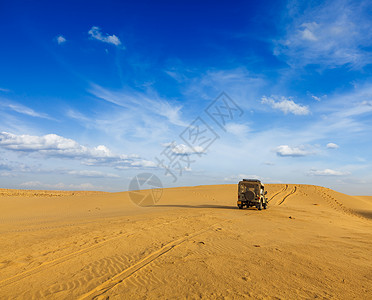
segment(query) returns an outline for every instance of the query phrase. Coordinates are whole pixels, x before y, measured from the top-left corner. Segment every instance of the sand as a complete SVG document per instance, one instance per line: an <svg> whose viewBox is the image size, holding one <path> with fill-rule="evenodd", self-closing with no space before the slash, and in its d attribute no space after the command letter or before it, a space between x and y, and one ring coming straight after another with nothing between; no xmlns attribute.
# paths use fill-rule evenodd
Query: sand
<svg viewBox="0 0 372 300"><path fill-rule="evenodd" d="M334 299L372 299L372 196L350 196L319 186L272 184L267 186L270 201L268 210L245 209L240 211L236 206L237 185L202 186L164 189L161 200L153 207L138 207L131 202L127 193L77 192L0 190L0 299L177 299L222 298L239 299L306 299L311 298Z"/></svg>

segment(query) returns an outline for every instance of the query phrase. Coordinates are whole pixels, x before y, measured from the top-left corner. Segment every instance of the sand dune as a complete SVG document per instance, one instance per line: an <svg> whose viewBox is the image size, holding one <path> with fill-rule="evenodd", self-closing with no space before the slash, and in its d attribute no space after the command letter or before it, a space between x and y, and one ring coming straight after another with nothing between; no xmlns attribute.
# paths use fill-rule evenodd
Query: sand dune
<svg viewBox="0 0 372 300"><path fill-rule="evenodd" d="M269 209L261 211L253 209L238 210L236 206L237 185L202 186L164 189L161 200L154 207L138 207L131 202L128 192L118 193L0 190L0 299L138 299L221 298L288 299L314 298L355 299L372 299L372 196L350 196L319 186L284 184L267 185L269 204Z"/></svg>

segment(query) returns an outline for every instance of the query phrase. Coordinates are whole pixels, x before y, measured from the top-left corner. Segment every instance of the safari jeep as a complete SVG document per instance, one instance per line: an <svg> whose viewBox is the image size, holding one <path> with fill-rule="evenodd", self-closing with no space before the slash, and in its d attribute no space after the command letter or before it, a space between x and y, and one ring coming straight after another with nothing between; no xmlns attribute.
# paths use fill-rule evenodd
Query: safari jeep
<svg viewBox="0 0 372 300"><path fill-rule="evenodd" d="M264 189L264 184L262 184L260 180L252 179L244 179L238 183L238 199L237 203L239 210L245 207L250 208L248 207L255 206L258 210L267 209L267 198L265 197L267 193Z"/></svg>

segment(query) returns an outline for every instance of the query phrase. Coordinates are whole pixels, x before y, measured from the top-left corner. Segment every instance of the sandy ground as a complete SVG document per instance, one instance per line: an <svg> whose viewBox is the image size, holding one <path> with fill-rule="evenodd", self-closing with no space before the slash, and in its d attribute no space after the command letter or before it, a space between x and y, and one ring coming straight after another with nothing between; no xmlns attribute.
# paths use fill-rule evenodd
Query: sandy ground
<svg viewBox="0 0 372 300"><path fill-rule="evenodd" d="M0 190L0 299L156 299L243 298L266 299L372 299L372 196L350 196L317 186L272 184L267 186L270 201L268 210L245 209L240 211L236 206L237 194L237 185L203 186L165 189L161 199L155 207L138 207L131 202L127 193L113 193Z"/></svg>

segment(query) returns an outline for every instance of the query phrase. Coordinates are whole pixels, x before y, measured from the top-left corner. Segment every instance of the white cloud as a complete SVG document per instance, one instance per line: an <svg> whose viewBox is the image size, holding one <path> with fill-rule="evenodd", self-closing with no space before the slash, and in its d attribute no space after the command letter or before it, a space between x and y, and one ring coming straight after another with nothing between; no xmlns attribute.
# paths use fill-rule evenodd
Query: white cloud
<svg viewBox="0 0 372 300"><path fill-rule="evenodd" d="M264 179L260 176L256 175L239 174L237 175L233 175L224 178L224 181L231 182L237 182L244 179L255 179L262 180Z"/></svg>
<svg viewBox="0 0 372 300"><path fill-rule="evenodd" d="M275 150L277 155L280 156L284 157L288 156L289 157L296 157L307 156L315 153L309 150L305 147L303 146L293 147L286 145L280 145L282 146L278 146Z"/></svg>
<svg viewBox="0 0 372 300"><path fill-rule="evenodd" d="M94 190L99 188L97 187L96 187L90 183L74 184L67 184L63 183L51 184L43 183L39 181L30 181L22 183L21 182L20 186L26 188L38 188L47 189L68 190Z"/></svg>
<svg viewBox="0 0 372 300"><path fill-rule="evenodd" d="M84 123L86 124L90 123L91 120L83 114L78 111L72 109L68 109L66 112L66 116L68 116L68 117Z"/></svg>
<svg viewBox="0 0 372 300"><path fill-rule="evenodd" d="M22 183L21 182L20 186L25 187L34 187L42 185L43 184L39 181L30 181Z"/></svg>
<svg viewBox="0 0 372 300"><path fill-rule="evenodd" d="M314 176L340 176L349 175L350 173L351 172L346 172L338 171L330 169L326 169L322 170L309 170L311 171L307 174Z"/></svg>
<svg viewBox="0 0 372 300"><path fill-rule="evenodd" d="M250 133L250 127L245 124L231 123L229 123L225 125L225 128L227 132L233 134L237 136L245 136L249 131Z"/></svg>
<svg viewBox="0 0 372 300"><path fill-rule="evenodd" d="M116 175L116 174L100 172L101 171L87 170L78 170L80 171L74 170L72 170L67 172L67 174L71 175L75 175L81 177L85 177L104 178L118 178L121 176Z"/></svg>
<svg viewBox="0 0 372 300"><path fill-rule="evenodd" d="M67 41L65 37L61 35L57 36L56 40L59 45L65 43Z"/></svg>
<svg viewBox="0 0 372 300"><path fill-rule="evenodd" d="M0 103L0 106L11 110L16 112L22 114L34 117L44 118L47 119L52 119L51 117L46 114L37 112L32 109L21 104L16 103L7 101L2 99L2 103Z"/></svg>
<svg viewBox="0 0 372 300"><path fill-rule="evenodd" d="M355 133L363 134L367 137L372 129L370 122L369 122L372 111L372 102L365 99L371 99L372 88L370 84L363 86L356 86L352 92L341 94L336 94L326 97L329 99L321 106L317 106L314 111L314 116L320 116L317 121L312 123L310 127L307 128L306 132L301 133L302 137L306 134L315 138L313 139L332 139L336 136L344 141L352 139Z"/></svg>
<svg viewBox="0 0 372 300"><path fill-rule="evenodd" d="M317 102L321 101L321 98L314 95L310 96L317 101L319 101Z"/></svg>
<svg viewBox="0 0 372 300"><path fill-rule="evenodd" d="M364 0L357 3L347 0L329 0L319 2L319 4L311 6L313 2L309 2L309 5L302 4L297 1L289 1L289 6L286 12L289 23L285 24L286 28L286 33L281 40L277 41L274 50L274 54L285 59L290 64L296 66L304 66L310 64L317 64L329 67L334 67L348 64L355 68L360 68L372 62L372 55L368 49L372 46L372 22L369 13L372 7L371 2Z"/></svg>
<svg viewBox="0 0 372 300"><path fill-rule="evenodd" d="M71 170L63 168L43 168L39 165L27 165L27 164L0 158L0 171L8 171L0 174L3 176L19 176L20 173L45 174L59 174L66 175L64 174L71 175L81 177L104 178L120 178L120 176L116 174L92 170ZM141 162L138 166L142 166Z"/></svg>
<svg viewBox="0 0 372 300"><path fill-rule="evenodd" d="M151 162L140 160L137 155L127 155L123 154L119 155L112 153L106 146L102 145L91 148L81 145L74 140L65 138L54 134L48 134L43 136L17 135L5 132L0 132L0 147L9 150L27 153L37 153L47 157L54 157L74 159L82 159L82 163L86 165L107 165L114 166L141 167L148 166Z"/></svg>
<svg viewBox="0 0 372 300"><path fill-rule="evenodd" d="M302 37L303 39L311 41L316 41L317 39L317 37L315 37L314 33L313 33L318 25L318 24L314 22L312 23L303 23L301 27L305 28L301 31Z"/></svg>
<svg viewBox="0 0 372 300"><path fill-rule="evenodd" d="M349 104L349 107L346 109L337 113L339 117L343 117L341 118L356 116L372 112L372 101L362 101L361 103L357 103L352 105Z"/></svg>
<svg viewBox="0 0 372 300"><path fill-rule="evenodd" d="M183 69L176 73L183 78L183 82L187 83L184 95L190 99L203 99L209 102L212 95L218 96L223 91L227 91L230 98L234 100L243 110L255 108L255 102L246 100L252 100L259 97L259 91L267 86L267 81L263 76L252 73L251 71L244 67L238 67L240 68L213 71L209 70L202 74L188 69ZM192 77L185 77L188 75Z"/></svg>
<svg viewBox="0 0 372 300"><path fill-rule="evenodd" d="M13 174L26 173L33 173L33 174L46 172L50 172L50 170L46 170L41 168L39 164L35 165L36 164L30 165L22 162L6 159L1 159L0 157L0 171L4 170L6 171L10 171L8 172Z"/></svg>
<svg viewBox="0 0 372 300"><path fill-rule="evenodd" d="M16 177L19 175L12 173L14 172L1 172L0 175L2 177Z"/></svg>
<svg viewBox="0 0 372 300"><path fill-rule="evenodd" d="M325 146L329 149L335 149L339 148L339 145L338 145L334 143L329 143Z"/></svg>
<svg viewBox="0 0 372 300"><path fill-rule="evenodd" d="M180 73L176 72L178 71L169 70L165 70L164 72L175 80L180 83L185 80L187 80L186 76L184 74Z"/></svg>
<svg viewBox="0 0 372 300"><path fill-rule="evenodd" d="M102 34L101 30L99 27L95 26L93 26L88 32L89 35L93 38L102 42L112 44L116 46L122 45L121 44L121 42L117 36L115 35Z"/></svg>
<svg viewBox="0 0 372 300"><path fill-rule="evenodd" d="M10 92L10 90L9 89L1 88L0 86L0 91L3 92Z"/></svg>
<svg viewBox="0 0 372 300"><path fill-rule="evenodd" d="M134 167L156 167L157 165L156 163L151 161L145 160L137 160L139 161L135 161L131 163L131 166Z"/></svg>
<svg viewBox="0 0 372 300"><path fill-rule="evenodd" d="M203 147L199 146L193 147L195 148L190 148L190 147L183 144L177 144L174 142L172 143L167 143L163 144L163 146L170 150L173 154L178 155L184 155L201 154L205 153L205 149Z"/></svg>
<svg viewBox="0 0 372 300"><path fill-rule="evenodd" d="M131 111L136 116L136 120L142 117L148 118L149 114L164 117L172 124L185 127L189 125L181 120L181 112L182 106L172 104L166 100L159 97L159 96L156 92L149 90L146 92L139 92L132 90L128 90L116 92L108 90L98 85L92 84L91 93L97 97L108 102L113 103L126 109Z"/></svg>
<svg viewBox="0 0 372 300"><path fill-rule="evenodd" d="M269 105L274 109L280 110L286 114L291 113L295 115L306 115L310 113L309 109L307 106L299 105L301 104L296 104L293 100L282 97L278 100L277 97L268 97L264 96L260 99L262 104L267 104Z"/></svg>

